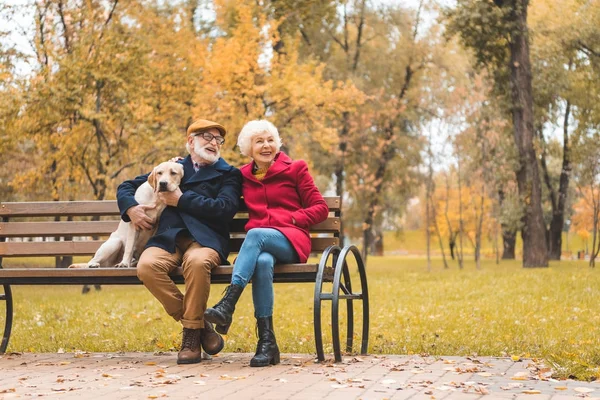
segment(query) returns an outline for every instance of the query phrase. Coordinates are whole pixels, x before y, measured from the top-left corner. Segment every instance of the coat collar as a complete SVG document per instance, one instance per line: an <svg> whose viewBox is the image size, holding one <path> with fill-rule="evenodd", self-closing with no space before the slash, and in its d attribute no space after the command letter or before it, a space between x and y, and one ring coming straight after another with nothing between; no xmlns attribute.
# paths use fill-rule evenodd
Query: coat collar
<svg viewBox="0 0 600 400"><path fill-rule="evenodd" d="M183 164L184 168L184 176L182 183L186 184L209 180L222 175L225 172L230 170L231 166L220 157L217 162L211 165L200 168L197 173L194 169L193 162L189 154L187 157L179 162Z"/></svg>
<svg viewBox="0 0 600 400"><path fill-rule="evenodd" d="M263 180L269 179L285 171L289 168L292 163L292 159L286 154L281 150L276 156L273 164L269 168ZM255 163L253 160L251 163L247 164L240 169L242 173L245 178L253 180L258 181L254 176L252 172Z"/></svg>

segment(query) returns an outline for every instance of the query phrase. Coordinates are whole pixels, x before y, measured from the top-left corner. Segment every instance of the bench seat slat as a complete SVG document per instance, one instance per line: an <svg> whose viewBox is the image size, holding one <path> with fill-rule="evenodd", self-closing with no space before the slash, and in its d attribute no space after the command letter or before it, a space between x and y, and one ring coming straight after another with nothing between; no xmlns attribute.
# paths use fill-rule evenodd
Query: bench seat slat
<svg viewBox="0 0 600 400"><path fill-rule="evenodd" d="M36 242L8 242L0 243L0 257L45 256L60 256L71 255L75 256L86 255L93 255L99 247L105 241L101 240L95 241L58 241ZM330 245L337 245L339 242L339 238L333 237L311 237L313 252L321 252ZM230 252L238 252L242 244L243 238L231 238L230 243Z"/></svg>
<svg viewBox="0 0 600 400"><path fill-rule="evenodd" d="M0 284L27 284L32 285L55 284L90 284L94 283L107 284L139 284L136 268L98 268L90 269L84 268L80 269L44 268L10 268L8 269L0 269ZM314 282L318 268L318 264L281 264L274 267L274 282ZM211 283L229 283L233 267L229 265L222 265L213 269L211 273ZM174 281L178 283L184 283L182 268L178 267L171 275Z"/></svg>
<svg viewBox="0 0 600 400"><path fill-rule="evenodd" d="M47 221L41 222L0 222L0 235L4 237L31 237L77 236L108 235L116 230L119 220L111 221L69 221L51 222ZM339 217L329 217L327 220L310 228L311 232L316 233L339 232ZM231 234L244 233L244 227L248 219L234 219L232 223L231 230Z"/></svg>
<svg viewBox="0 0 600 400"><path fill-rule="evenodd" d="M0 203L0 217L12 217L59 216L93 216L120 215L116 200L104 200L102 201L84 201L30 202L25 203L13 202L4 202ZM324 198L331 212L339 211L340 207L340 202L339 197L324 197ZM242 202L239 212L243 212L247 210Z"/></svg>

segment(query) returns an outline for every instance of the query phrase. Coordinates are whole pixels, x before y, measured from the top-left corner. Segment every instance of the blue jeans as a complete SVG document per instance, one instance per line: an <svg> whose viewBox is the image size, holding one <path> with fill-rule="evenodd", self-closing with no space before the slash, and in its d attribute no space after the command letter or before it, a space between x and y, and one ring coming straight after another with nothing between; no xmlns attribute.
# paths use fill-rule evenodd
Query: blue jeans
<svg viewBox="0 0 600 400"><path fill-rule="evenodd" d="M233 271L231 283L237 285L245 287L252 278L252 294L256 318L272 316L274 303L273 280L274 264L279 263L294 263L299 261L299 257L289 241L282 233L275 229L269 228L257 228L249 230L239 252Z"/></svg>

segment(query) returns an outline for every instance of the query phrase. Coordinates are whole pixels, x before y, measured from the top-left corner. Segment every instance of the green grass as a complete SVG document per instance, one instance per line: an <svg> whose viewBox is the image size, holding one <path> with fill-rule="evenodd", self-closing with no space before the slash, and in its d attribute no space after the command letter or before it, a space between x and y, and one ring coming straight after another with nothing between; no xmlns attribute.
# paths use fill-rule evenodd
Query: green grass
<svg viewBox="0 0 600 400"><path fill-rule="evenodd" d="M566 261L552 263L548 269L522 269L519 261L497 264L484 260L481 270L476 270L473 262L467 262L463 271L454 267L444 270L439 259L435 260L432 272L426 272L426 260L411 257L369 257L368 270L370 301L370 354L408 354L506 356L544 358L554 364L557 378L571 377L586 380L600 378L600 309L597 304L600 292L600 272L589 268L586 262ZM81 286L16 286L12 288L15 301L15 321L9 351L41 352L72 351L161 351L176 350L180 342L180 326L169 318L155 299L142 286L104 286L102 291L81 295ZM312 321L312 301L314 286L310 284L277 284L274 322L279 345L284 352L314 353L314 337ZM228 336L225 351L253 352L256 342L250 287L238 303L234 322ZM328 303L323 312L326 352L332 353ZM360 303L355 303L355 352L360 340ZM213 285L209 305L220 299L224 285ZM342 303L340 308L343 321L346 306Z"/></svg>
<svg viewBox="0 0 600 400"><path fill-rule="evenodd" d="M426 254L426 237L424 231L411 231L393 232L389 231L384 233L384 247L386 255L420 255L422 256ZM585 251L591 244L591 239L588 240L588 247L581 237L571 232L567 236L567 233L563 232L562 240L563 246L563 257L575 254L579 251ZM484 237L482 245L482 254L484 258L495 259L495 251L494 244L491 238ZM437 236L431 236L431 252L441 258L441 253ZM470 241L465 238L463 242L463 251L466 256L472 256L474 252ZM522 244L520 235L517 236L516 251L518 258L522 255ZM444 250L448 259L450 259L449 249L447 239L443 239ZM498 240L500 255L502 251L502 240L501 236ZM354 243L360 243L355 240Z"/></svg>

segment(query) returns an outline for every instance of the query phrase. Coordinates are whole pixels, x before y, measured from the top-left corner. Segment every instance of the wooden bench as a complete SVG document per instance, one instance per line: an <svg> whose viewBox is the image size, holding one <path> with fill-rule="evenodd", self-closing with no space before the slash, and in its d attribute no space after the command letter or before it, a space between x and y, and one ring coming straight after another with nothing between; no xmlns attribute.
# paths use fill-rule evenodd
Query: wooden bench
<svg viewBox="0 0 600 400"><path fill-rule="evenodd" d="M91 256L116 227L120 219L116 201L73 201L69 202L0 202L0 284L5 290L0 295L0 300L4 300L6 311L5 327L0 349L0 355L6 352L12 328L13 316L13 302L11 285L59 285L104 284L117 285L140 284L134 268L124 269L108 268L86 269L51 268L2 268L2 259L8 257ZM326 197L331 214L326 221L310 228L313 253L322 253L318 263L276 265L274 272L274 282L314 282L314 323L315 343L318 360L324 361L321 321L321 309L323 300L332 302L332 341L336 363L342 360L339 334L339 300L346 300L347 316L346 352L351 352L354 332L353 303L356 299L362 301L362 331L361 354L366 354L368 349L369 308L366 272L359 252L355 246L339 247L340 218L340 197ZM248 217L243 205L232 223L230 245L232 253L237 253L245 236L244 227ZM230 283L232 266L223 265L212 270L212 283ZM351 282L351 270L357 270L361 288L361 292L354 292ZM184 283L181 267L171 275L176 283ZM324 282L332 282L331 291L324 292Z"/></svg>

